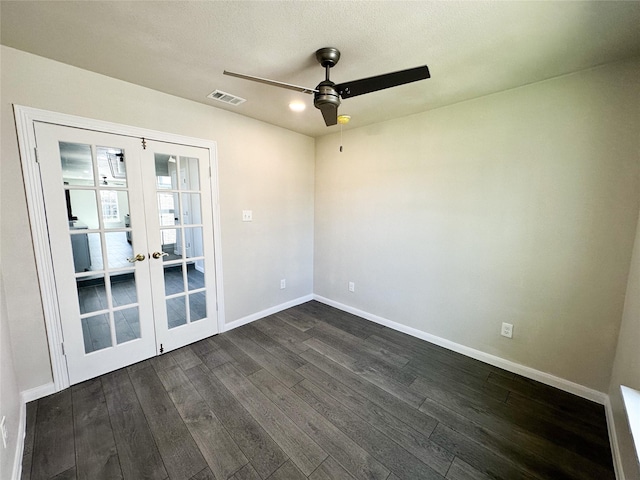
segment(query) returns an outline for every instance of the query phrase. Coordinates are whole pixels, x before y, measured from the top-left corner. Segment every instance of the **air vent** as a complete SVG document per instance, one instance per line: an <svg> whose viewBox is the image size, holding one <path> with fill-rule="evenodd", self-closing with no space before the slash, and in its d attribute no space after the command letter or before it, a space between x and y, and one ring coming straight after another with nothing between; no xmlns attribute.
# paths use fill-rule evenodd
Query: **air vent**
<svg viewBox="0 0 640 480"><path fill-rule="evenodd" d="M208 95L207 97L221 102L236 106L245 103L246 99L224 92L219 90L215 90L215 91Z"/></svg>

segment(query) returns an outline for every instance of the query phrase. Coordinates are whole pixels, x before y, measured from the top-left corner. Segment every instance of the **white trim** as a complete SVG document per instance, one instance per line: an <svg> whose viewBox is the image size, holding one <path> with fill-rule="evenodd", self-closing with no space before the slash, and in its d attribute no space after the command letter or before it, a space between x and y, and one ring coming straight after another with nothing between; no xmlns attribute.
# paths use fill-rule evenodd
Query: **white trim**
<svg viewBox="0 0 640 480"><path fill-rule="evenodd" d="M21 400L19 415L20 415L17 434L17 442L12 473L12 480L21 480L22 472L22 462L24 450L24 441L26 433L26 403Z"/></svg>
<svg viewBox="0 0 640 480"><path fill-rule="evenodd" d="M36 113L15 105L14 110L20 155L25 185L25 192L27 203L31 230L42 302L54 384L57 390L61 390L69 386L69 379L62 347L63 337L51 257L43 194L41 187L40 171L35 152L36 143L33 123L37 117Z"/></svg>
<svg viewBox="0 0 640 480"><path fill-rule="evenodd" d="M21 161L23 172L27 202L40 290L43 306L53 377L54 392L68 387L70 383L65 358L62 347L63 337L51 257L39 168L35 152L36 144L33 122L41 122L157 141L209 149L211 171L210 182L212 190L214 241L214 258L216 275L217 319L218 331L222 332L225 325L223 279L218 174L217 143L213 141L136 127L16 105L13 105Z"/></svg>
<svg viewBox="0 0 640 480"><path fill-rule="evenodd" d="M621 384L620 388L623 402L627 417L628 423L636 453L636 459L640 461L640 391L631 388Z"/></svg>
<svg viewBox="0 0 640 480"><path fill-rule="evenodd" d="M310 301L314 299L314 295L310 294L278 305L241 318L225 325L224 332L229 331L265 317Z"/></svg>
<svg viewBox="0 0 640 480"><path fill-rule="evenodd" d="M21 401L25 404L30 402L50 395L59 391L56 387L54 382L50 382L40 386L27 390L21 392Z"/></svg>
<svg viewBox="0 0 640 480"><path fill-rule="evenodd" d="M604 405L608 397L605 393L586 387L562 378L489 354L413 328L329 299L315 294L313 298L318 301L347 312L437 345L483 362L560 389L598 403Z"/></svg>
<svg viewBox="0 0 640 480"><path fill-rule="evenodd" d="M24 451L24 442L26 434L26 404L30 402L47 396L56 392L55 384L49 381L49 383L27 390L20 392L20 402L19 421L17 429L17 441L12 474L12 480L20 480L22 472L22 463Z"/></svg>
<svg viewBox="0 0 640 480"><path fill-rule="evenodd" d="M608 395L604 405L605 410L609 439L611 447L615 478L618 480L625 480L624 469L623 471L622 460L615 428L615 424L613 410Z"/></svg>

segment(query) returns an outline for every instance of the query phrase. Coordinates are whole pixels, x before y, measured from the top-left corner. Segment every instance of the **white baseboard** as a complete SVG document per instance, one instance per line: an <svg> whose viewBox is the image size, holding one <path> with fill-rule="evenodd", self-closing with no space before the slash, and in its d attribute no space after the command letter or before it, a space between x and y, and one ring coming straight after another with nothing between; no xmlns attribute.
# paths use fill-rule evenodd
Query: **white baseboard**
<svg viewBox="0 0 640 480"><path fill-rule="evenodd" d="M609 397L608 396L604 404L609 437L612 453L615 476L617 480L625 480L625 477L622 464L622 460L615 428L615 425L613 412Z"/></svg>
<svg viewBox="0 0 640 480"><path fill-rule="evenodd" d="M604 405L608 398L607 394L550 374L489 354L413 328L329 299L318 295L313 294L313 299L344 311L396 330L486 363L560 389L598 403Z"/></svg>
<svg viewBox="0 0 640 480"><path fill-rule="evenodd" d="M24 449L24 441L26 433L26 403L22 400L20 406L17 440L17 443L14 460L12 475L12 480L20 480L22 475L22 460Z"/></svg>
<svg viewBox="0 0 640 480"><path fill-rule="evenodd" d="M56 391L55 386L53 382L48 383L28 390L21 391L21 401L25 404L31 401L39 399L57 392Z"/></svg>
<svg viewBox="0 0 640 480"><path fill-rule="evenodd" d="M22 472L22 461L24 450L24 441L26 433L26 403L42 398L56 392L54 382L49 382L49 383L30 389L20 392L20 417L18 426L17 443L12 476L12 480L20 480Z"/></svg>
<svg viewBox="0 0 640 480"><path fill-rule="evenodd" d="M312 300L314 299L314 295L310 294L284 303L244 317L226 324L223 331L225 332L242 326L265 317Z"/></svg>

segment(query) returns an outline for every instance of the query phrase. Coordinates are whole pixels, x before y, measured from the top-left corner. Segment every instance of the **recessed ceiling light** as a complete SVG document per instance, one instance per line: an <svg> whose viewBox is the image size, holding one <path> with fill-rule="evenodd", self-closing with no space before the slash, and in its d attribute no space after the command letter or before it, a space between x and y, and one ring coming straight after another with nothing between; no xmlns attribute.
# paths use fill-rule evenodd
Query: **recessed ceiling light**
<svg viewBox="0 0 640 480"><path fill-rule="evenodd" d="M301 112L305 110L306 106L307 105L303 102L299 101L294 101L289 104L289 107L292 111L297 112Z"/></svg>

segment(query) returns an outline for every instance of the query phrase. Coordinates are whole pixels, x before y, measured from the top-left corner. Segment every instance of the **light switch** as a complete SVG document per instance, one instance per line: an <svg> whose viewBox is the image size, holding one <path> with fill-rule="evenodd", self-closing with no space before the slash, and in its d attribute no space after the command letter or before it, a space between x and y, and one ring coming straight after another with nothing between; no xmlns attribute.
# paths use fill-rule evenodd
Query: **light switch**
<svg viewBox="0 0 640 480"><path fill-rule="evenodd" d="M252 210L243 210L242 214L242 218L243 222L251 222L252 220Z"/></svg>

